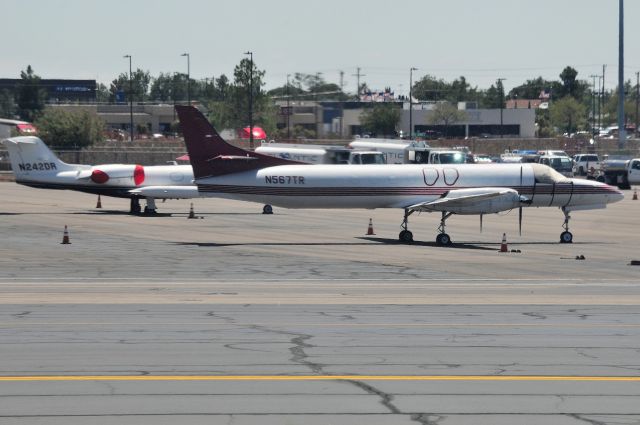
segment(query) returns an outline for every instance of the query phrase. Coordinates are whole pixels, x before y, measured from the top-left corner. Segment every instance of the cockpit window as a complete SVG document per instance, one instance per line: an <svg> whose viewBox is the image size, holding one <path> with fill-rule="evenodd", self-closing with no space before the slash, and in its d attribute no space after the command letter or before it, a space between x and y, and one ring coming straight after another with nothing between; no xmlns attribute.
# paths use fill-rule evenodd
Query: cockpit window
<svg viewBox="0 0 640 425"><path fill-rule="evenodd" d="M535 182L541 184L568 183L570 180L555 170L548 166L541 164L536 164L532 163L531 166L534 172Z"/></svg>

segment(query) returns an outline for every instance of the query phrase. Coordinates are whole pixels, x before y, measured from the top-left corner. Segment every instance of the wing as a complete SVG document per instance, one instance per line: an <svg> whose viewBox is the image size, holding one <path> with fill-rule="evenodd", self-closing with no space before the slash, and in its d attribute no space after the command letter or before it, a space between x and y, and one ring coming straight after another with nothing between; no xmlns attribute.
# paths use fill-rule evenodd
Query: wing
<svg viewBox="0 0 640 425"><path fill-rule="evenodd" d="M521 206L529 201L524 197L520 196L516 190L507 188L496 188L489 187L485 188L459 189L446 192L443 196L436 200L415 204L406 208L412 211L426 212L443 211L459 214L478 214L495 213L510 210Z"/></svg>
<svg viewBox="0 0 640 425"><path fill-rule="evenodd" d="M129 191L130 194L142 197L165 199L190 199L199 197L197 186L192 185L190 186L152 186L142 187L130 190Z"/></svg>

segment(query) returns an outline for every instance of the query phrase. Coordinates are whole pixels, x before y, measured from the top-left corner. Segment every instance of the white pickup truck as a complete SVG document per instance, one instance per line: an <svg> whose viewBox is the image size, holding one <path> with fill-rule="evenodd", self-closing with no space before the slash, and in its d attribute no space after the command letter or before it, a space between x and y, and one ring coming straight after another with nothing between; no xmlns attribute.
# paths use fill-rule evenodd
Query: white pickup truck
<svg viewBox="0 0 640 425"><path fill-rule="evenodd" d="M600 163L599 158L597 154L577 154L573 156L573 171L575 175L579 175L583 176L589 173L593 174L592 170L600 170Z"/></svg>

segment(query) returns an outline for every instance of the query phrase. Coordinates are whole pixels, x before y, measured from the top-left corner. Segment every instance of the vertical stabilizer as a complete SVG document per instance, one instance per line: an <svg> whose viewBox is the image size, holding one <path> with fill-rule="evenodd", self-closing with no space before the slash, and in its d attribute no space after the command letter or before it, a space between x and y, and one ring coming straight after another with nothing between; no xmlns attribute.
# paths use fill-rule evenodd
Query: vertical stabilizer
<svg viewBox="0 0 640 425"><path fill-rule="evenodd" d="M54 174L57 172L74 170L79 168L78 166L67 164L63 162L46 146L42 140L37 137L31 136L16 137L9 138L2 141L8 151L13 171L17 181L27 179L31 179L40 175L49 174Z"/></svg>
<svg viewBox="0 0 640 425"><path fill-rule="evenodd" d="M301 164L296 162L248 151L232 145L224 141L214 128L199 110L191 106L176 105L181 128L196 179L211 177L280 165Z"/></svg>

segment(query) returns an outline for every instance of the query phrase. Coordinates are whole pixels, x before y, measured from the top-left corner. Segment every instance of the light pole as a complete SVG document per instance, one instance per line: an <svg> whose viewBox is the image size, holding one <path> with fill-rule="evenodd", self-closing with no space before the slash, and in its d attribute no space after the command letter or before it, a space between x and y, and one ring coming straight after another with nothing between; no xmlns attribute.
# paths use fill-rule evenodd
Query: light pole
<svg viewBox="0 0 640 425"><path fill-rule="evenodd" d="M287 109L286 107L287 114L286 118L287 128L287 139L290 139L290 117L291 113L290 106L290 83L289 79L291 74L287 74L287 84L286 88L287 104Z"/></svg>
<svg viewBox="0 0 640 425"><path fill-rule="evenodd" d="M618 149L624 149L626 142L626 138L624 102L625 97L624 88L624 6L624 0L619 0L619 41L618 64L618 124Z"/></svg>
<svg viewBox="0 0 640 425"><path fill-rule="evenodd" d="M412 101L412 72L418 69L414 67L410 67L410 79L409 100L409 104L410 108L409 117L409 140L411 141L413 138L413 129L412 116L413 112Z"/></svg>
<svg viewBox="0 0 640 425"><path fill-rule="evenodd" d="M597 94L598 114L597 122L598 132L598 137L600 136L600 132L602 127L602 118L601 114L603 103L604 105L602 92L601 88L603 77L601 74L598 78L598 90Z"/></svg>
<svg viewBox="0 0 640 425"><path fill-rule="evenodd" d="M592 109L591 120L592 130L591 128L592 137L596 137L596 107L595 86L596 82L595 81L598 76L594 74L589 76L589 77L593 78L592 99Z"/></svg>
<svg viewBox="0 0 640 425"><path fill-rule="evenodd" d="M188 53L184 53L180 55L183 57L186 56L187 58L187 91L188 101L188 105L191 105L190 88L190 54Z"/></svg>
<svg viewBox="0 0 640 425"><path fill-rule="evenodd" d="M636 88L635 111L635 136L637 139L640 133L638 128L639 122L639 115L638 117L639 112L640 92L640 72L636 72L636 77L637 81Z"/></svg>
<svg viewBox="0 0 640 425"><path fill-rule="evenodd" d="M134 130L133 123L133 107L132 103L133 97L132 74L132 55L124 55L123 58L129 58L129 84L130 88L129 92L130 112L130 142L133 142L133 134Z"/></svg>
<svg viewBox="0 0 640 425"><path fill-rule="evenodd" d="M254 146L253 131L253 54L250 50L244 53L250 56L250 77L249 100L249 124L250 136L249 134L250 140L250 147L252 150Z"/></svg>
<svg viewBox="0 0 640 425"><path fill-rule="evenodd" d="M503 118L504 98L504 88L501 82L506 80L506 78L498 78L497 81L497 85L499 86L500 92L500 138L503 138Z"/></svg>

